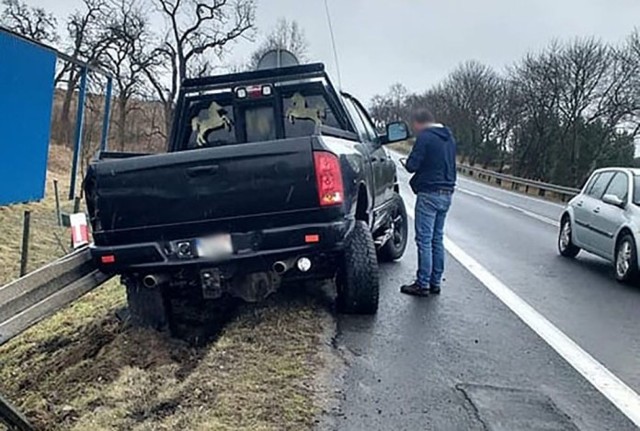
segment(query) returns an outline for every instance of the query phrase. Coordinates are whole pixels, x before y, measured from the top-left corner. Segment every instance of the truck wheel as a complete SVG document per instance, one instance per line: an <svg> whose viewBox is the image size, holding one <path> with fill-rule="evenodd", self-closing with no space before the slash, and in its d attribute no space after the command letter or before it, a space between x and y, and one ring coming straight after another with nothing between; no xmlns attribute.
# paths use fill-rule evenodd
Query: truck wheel
<svg viewBox="0 0 640 431"><path fill-rule="evenodd" d="M131 321L133 325L143 327L164 331L168 328L167 310L164 298L160 288L146 288L137 277L122 276L122 282L126 287L128 307Z"/></svg>
<svg viewBox="0 0 640 431"><path fill-rule="evenodd" d="M368 227L364 221L356 221L355 227L348 238L341 267L338 274L337 283L337 305L340 312L351 314L375 314L378 308L379 288L379 273L374 242Z"/></svg>
<svg viewBox="0 0 640 431"><path fill-rule="evenodd" d="M406 250L408 235L408 222L406 210L403 200L397 192L394 197L394 199L391 226L392 235L379 251L379 257L382 262L391 262L401 258Z"/></svg>

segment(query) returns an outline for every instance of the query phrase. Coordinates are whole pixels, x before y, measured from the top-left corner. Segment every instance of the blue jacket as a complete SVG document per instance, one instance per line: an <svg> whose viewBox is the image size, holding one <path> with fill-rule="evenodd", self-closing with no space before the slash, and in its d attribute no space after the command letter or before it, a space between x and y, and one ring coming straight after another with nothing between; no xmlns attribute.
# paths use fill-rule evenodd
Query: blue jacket
<svg viewBox="0 0 640 431"><path fill-rule="evenodd" d="M422 192L431 192L441 190L453 190L456 183L456 142L451 132L447 127L437 125L425 129L417 135L416 141L406 163L407 171L414 174L410 181L411 188L416 194Z"/></svg>

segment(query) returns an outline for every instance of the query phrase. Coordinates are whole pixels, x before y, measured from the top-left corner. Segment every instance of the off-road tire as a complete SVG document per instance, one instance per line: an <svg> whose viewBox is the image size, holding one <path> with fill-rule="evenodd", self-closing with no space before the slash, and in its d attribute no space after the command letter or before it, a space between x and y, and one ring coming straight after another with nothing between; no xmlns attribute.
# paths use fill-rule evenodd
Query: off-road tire
<svg viewBox="0 0 640 431"><path fill-rule="evenodd" d="M235 313L240 300L227 296L214 300L204 299L198 290L186 291L179 290L167 296L167 300L170 332L173 337L183 340L194 346L202 346L219 335L220 331Z"/></svg>
<svg viewBox="0 0 640 431"><path fill-rule="evenodd" d="M379 270L374 242L370 231L365 221L356 221L354 228L348 237L337 279L337 303L338 311L347 314L373 314L377 313L379 294Z"/></svg>
<svg viewBox="0 0 640 431"><path fill-rule="evenodd" d="M129 316L131 323L135 326L143 327L163 331L168 330L168 316L165 298L162 292L161 288L146 288L138 277L128 276L122 276L122 282L126 288Z"/></svg>
<svg viewBox="0 0 640 431"><path fill-rule="evenodd" d="M634 283L638 281L640 270L639 272L637 257L637 248L633 236L628 233L624 233L617 242L615 251L614 264L614 272L617 281L624 283ZM621 256L621 252L625 249L626 245L624 244L628 244L628 249L629 254L628 259L628 265L626 266L626 270L621 270L620 264Z"/></svg>
<svg viewBox="0 0 640 431"><path fill-rule="evenodd" d="M380 249L378 253L379 260L383 262L391 262L400 259L403 255L407 247L409 226L406 210L402 197L397 193L395 193L392 204L394 208L392 212L393 224L393 231L392 236Z"/></svg>
<svg viewBox="0 0 640 431"><path fill-rule="evenodd" d="M561 220L558 236L558 242L557 240L558 250L559 254L564 257L570 258L574 258L577 256L581 249L574 244L572 238L572 233L571 220L569 216L565 215ZM568 232L565 232L565 229L568 229ZM562 238L565 234L567 237Z"/></svg>

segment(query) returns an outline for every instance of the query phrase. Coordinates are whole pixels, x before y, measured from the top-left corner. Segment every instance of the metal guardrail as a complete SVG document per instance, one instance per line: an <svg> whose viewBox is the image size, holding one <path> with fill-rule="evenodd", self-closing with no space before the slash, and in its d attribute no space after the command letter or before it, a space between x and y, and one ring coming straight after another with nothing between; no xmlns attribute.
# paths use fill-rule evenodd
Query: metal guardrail
<svg viewBox="0 0 640 431"><path fill-rule="evenodd" d="M38 322L56 312L107 281L111 277L99 271L92 260L87 246L72 253L16 280L0 288L0 346ZM0 421L5 423L11 430L32 430L31 426L23 415L18 411L6 400L0 395Z"/></svg>
<svg viewBox="0 0 640 431"><path fill-rule="evenodd" d="M524 193L566 202L579 193L580 189L561 186L513 176L485 169L462 164L458 164L457 169L459 173L505 188Z"/></svg>

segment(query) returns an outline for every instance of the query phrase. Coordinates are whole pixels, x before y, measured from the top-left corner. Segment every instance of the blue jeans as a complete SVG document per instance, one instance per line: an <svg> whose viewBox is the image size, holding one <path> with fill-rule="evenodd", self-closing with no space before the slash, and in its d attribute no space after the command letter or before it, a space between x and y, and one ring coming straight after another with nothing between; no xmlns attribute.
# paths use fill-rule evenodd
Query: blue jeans
<svg viewBox="0 0 640 431"><path fill-rule="evenodd" d="M430 286L440 286L444 269L445 252L443 243L445 219L451 204L452 194L448 193L430 192L426 193L418 193L415 211L415 220L416 242L418 250L418 259L417 284L424 289Z"/></svg>

